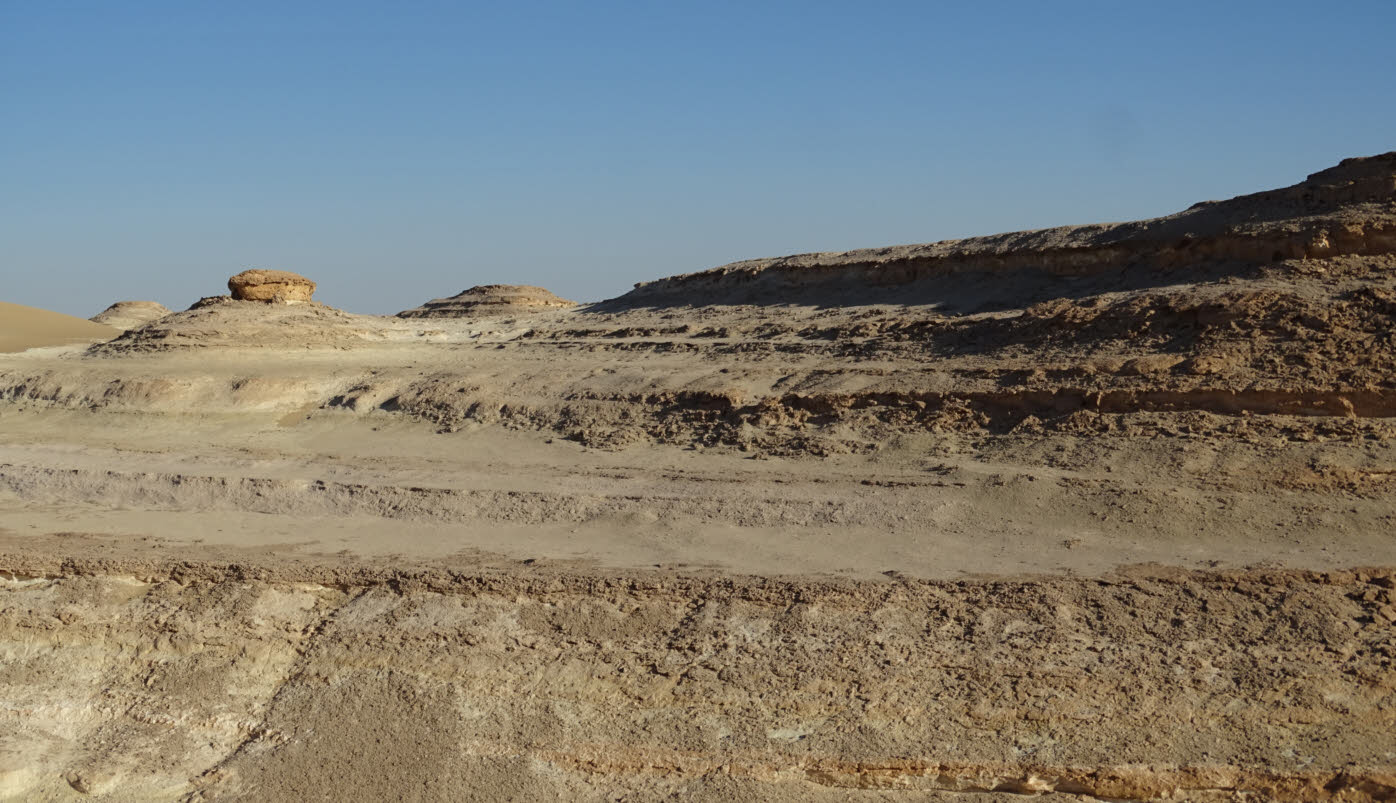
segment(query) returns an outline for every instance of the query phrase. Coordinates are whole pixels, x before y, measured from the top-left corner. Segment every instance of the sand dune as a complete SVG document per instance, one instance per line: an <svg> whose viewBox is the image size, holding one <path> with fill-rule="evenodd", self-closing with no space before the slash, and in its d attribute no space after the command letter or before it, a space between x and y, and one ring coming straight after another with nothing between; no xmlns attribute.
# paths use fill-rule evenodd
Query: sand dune
<svg viewBox="0 0 1396 803"><path fill-rule="evenodd" d="M51 311L0 301L0 352L7 353L22 351L33 348L95 342L109 339L119 334L119 329Z"/></svg>

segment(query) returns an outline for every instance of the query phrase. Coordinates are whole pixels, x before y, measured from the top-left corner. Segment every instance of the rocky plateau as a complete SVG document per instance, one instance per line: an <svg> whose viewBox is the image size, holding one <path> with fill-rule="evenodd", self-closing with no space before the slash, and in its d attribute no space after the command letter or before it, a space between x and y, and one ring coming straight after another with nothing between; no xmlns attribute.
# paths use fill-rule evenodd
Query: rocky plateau
<svg viewBox="0 0 1396 803"><path fill-rule="evenodd" d="M538 287L486 285L391 316L350 314L312 301L313 281L277 270L238 274L225 295L143 322L108 317L113 328L26 313L43 334L1 331L0 444L0 798L19 800L1007 800L1396 801L1396 153L1345 160L1290 187L1207 203L1155 220L1020 232L945 242L754 260L648 282L615 299L574 305Z"/></svg>

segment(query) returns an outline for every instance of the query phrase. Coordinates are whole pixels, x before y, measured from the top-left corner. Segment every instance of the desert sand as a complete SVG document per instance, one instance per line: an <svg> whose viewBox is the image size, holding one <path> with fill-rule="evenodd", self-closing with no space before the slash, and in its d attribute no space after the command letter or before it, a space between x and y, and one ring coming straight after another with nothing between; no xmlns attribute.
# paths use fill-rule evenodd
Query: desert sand
<svg viewBox="0 0 1396 803"><path fill-rule="evenodd" d="M395 316L355 315L312 301L313 281L280 272L269 302L217 297L91 342L0 355L0 796L28 800L1015 800L1396 800L1396 153L1346 161L1289 187L1198 206L1155 220L751 261L645 283L619 298L573 306L540 288L480 287ZM3 323L15 343L54 346L28 324Z"/></svg>
<svg viewBox="0 0 1396 803"><path fill-rule="evenodd" d="M119 332L113 327L50 311L0 301L0 353L11 353L36 348L82 344L111 339Z"/></svg>

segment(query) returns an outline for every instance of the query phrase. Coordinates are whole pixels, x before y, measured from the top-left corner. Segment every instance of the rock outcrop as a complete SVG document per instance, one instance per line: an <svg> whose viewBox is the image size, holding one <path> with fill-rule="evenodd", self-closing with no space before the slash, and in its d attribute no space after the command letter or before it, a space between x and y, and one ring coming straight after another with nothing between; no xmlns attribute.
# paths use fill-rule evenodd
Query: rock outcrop
<svg viewBox="0 0 1396 803"><path fill-rule="evenodd" d="M315 302L279 303L250 303L225 296L203 298L187 310L173 313L149 324L127 331L117 338L100 344L91 354L113 355L213 348L251 349L287 349L344 348L396 338L410 338L416 334L417 325L389 317L355 315Z"/></svg>
<svg viewBox="0 0 1396 803"><path fill-rule="evenodd" d="M227 282L234 300L292 304L310 302L316 287L316 283L301 275L285 271L250 269L231 277Z"/></svg>
<svg viewBox="0 0 1396 803"><path fill-rule="evenodd" d="M649 296L574 306L534 288L483 287L392 317L218 296L110 339L110 327L0 303L0 351L57 345L0 361L0 800L500 800L1023 801L1396 801L1396 240L1396 157L1346 161L1297 187L1196 206L1171 218L758 262L656 284Z"/></svg>
<svg viewBox="0 0 1396 803"><path fill-rule="evenodd" d="M1223 201L1203 201L1173 215L1143 221L1057 227L922 244L803 254L741 261L703 271L637 284L635 290L619 299L627 304L786 303L795 294L811 291L841 296L840 288L902 286L925 279L1020 272L1062 276L1100 275L1135 266L1169 270L1206 264L1269 264L1287 261L1396 253L1396 150L1392 153L1347 159L1292 186L1250 194Z"/></svg>
<svg viewBox="0 0 1396 803"><path fill-rule="evenodd" d="M121 301L111 305L105 310L89 319L93 322L106 325L124 331L136 328L149 322L171 314L171 310L158 302L148 301Z"/></svg>
<svg viewBox="0 0 1396 803"><path fill-rule="evenodd" d="M432 300L419 307L397 313L400 318L482 317L525 314L553 309L561 309L575 306L576 302L561 298L541 287L534 286L493 284L473 287L452 297Z"/></svg>
<svg viewBox="0 0 1396 803"><path fill-rule="evenodd" d="M0 645L8 659L1 681L8 799L208 800L401 799L427 800L602 799L814 801L858 800L989 801L1021 800L1390 801L1396 794L1390 756L1391 635L1384 611L1396 577L1386 572L1196 572L1106 580L1070 578L887 583L521 574L334 569L293 565L35 560L10 553L0 563L25 579L0 585ZM1004 746L1043 745L1031 754Z"/></svg>

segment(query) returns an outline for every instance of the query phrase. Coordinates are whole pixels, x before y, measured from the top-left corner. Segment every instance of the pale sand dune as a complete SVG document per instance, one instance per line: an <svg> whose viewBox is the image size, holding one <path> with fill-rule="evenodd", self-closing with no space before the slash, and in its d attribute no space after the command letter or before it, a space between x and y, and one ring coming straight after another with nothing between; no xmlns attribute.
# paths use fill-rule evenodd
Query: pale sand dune
<svg viewBox="0 0 1396 803"><path fill-rule="evenodd" d="M7 353L23 351L32 348L67 345L108 340L119 334L119 329L51 311L0 301L0 352Z"/></svg>

